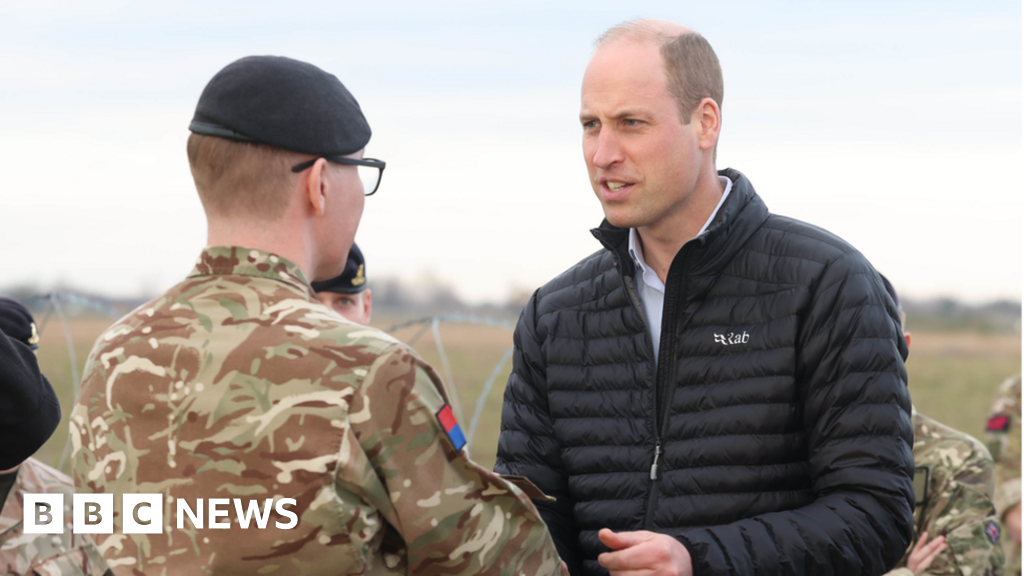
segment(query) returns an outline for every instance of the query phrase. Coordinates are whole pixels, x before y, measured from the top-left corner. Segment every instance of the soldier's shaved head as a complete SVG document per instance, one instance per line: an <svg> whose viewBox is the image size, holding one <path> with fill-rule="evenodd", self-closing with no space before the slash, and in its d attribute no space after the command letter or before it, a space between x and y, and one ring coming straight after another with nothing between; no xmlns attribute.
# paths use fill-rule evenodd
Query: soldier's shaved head
<svg viewBox="0 0 1024 576"><path fill-rule="evenodd" d="M688 124L693 112L703 98L712 98L721 109L724 90L722 72L717 56L707 40L694 30L678 24L658 19L643 19L621 23L604 32L595 42L598 51L610 48L618 42L649 43L658 45L662 57L670 94L678 101L680 118L684 124Z"/></svg>

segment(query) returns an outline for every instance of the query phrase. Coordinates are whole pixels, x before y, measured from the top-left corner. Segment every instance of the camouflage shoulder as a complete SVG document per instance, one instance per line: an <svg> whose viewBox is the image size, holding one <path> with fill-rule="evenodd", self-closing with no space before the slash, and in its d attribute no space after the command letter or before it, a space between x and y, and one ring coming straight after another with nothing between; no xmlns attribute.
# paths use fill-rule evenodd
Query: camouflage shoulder
<svg viewBox="0 0 1024 576"><path fill-rule="evenodd" d="M915 432L914 441L914 452L915 464L929 463L952 467L976 466L992 470L993 458L989 450L981 440L951 427L920 413L915 413L913 419Z"/></svg>
<svg viewBox="0 0 1024 576"><path fill-rule="evenodd" d="M1019 397L1021 393L1022 381L1022 374L1018 374L1008 378L1001 383L999 390L1000 395L1010 395Z"/></svg>
<svg viewBox="0 0 1024 576"><path fill-rule="evenodd" d="M986 438L990 449L997 462L1004 459L1009 451L1010 459L1019 458L1021 407L1021 384L1020 377L1016 376L1005 381L1000 388L993 403L991 412L985 425Z"/></svg>
<svg viewBox="0 0 1024 576"><path fill-rule="evenodd" d="M409 346L383 331L379 329L354 323L342 317L325 306L319 305L322 310L316 312L317 318L325 313L329 316L320 319L323 323L320 332L320 336L333 340L340 344L357 344L377 351L378 355L394 349L404 349L415 354ZM310 314L306 314L308 319Z"/></svg>
<svg viewBox="0 0 1024 576"><path fill-rule="evenodd" d="M1017 415L1019 418L1021 414L1021 375L1016 375L1005 380L999 387L996 394L991 411L992 416L1002 415L1009 416Z"/></svg>
<svg viewBox="0 0 1024 576"><path fill-rule="evenodd" d="M94 344L93 350L99 348L105 343L110 342L119 335L129 332L142 323L143 319L148 311L148 316L152 317L152 310L156 309L158 303L167 296L163 295L152 300L137 307L114 322L101 333Z"/></svg>
<svg viewBox="0 0 1024 576"><path fill-rule="evenodd" d="M381 355L397 351L419 358L419 356L411 347L379 329L354 323L317 301L285 300L265 310L266 314L274 315L292 308L301 308L303 324L309 327L309 332L300 335L304 337L315 337L321 341L326 340L338 346L357 346L367 354L364 361L367 367L377 361Z"/></svg>

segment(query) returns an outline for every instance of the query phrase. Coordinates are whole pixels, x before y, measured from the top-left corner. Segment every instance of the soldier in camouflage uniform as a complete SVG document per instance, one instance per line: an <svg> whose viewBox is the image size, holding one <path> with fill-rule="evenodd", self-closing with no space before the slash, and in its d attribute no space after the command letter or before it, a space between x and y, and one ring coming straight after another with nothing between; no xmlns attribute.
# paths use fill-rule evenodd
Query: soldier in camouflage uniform
<svg viewBox="0 0 1024 576"><path fill-rule="evenodd" d="M437 374L407 346L378 331L345 320L319 303L308 279L333 277L341 271L362 208L363 192L347 159L358 160L370 134L358 106L337 79L308 64L277 57L248 57L226 67L205 88L191 130L189 158L210 224L210 239L249 238L250 247L212 245L203 250L188 278L122 319L99 338L87 362L82 389L70 419L75 478L79 491L114 493L116 510L123 492L163 494L163 534L122 534L120 514L114 519L114 534L102 537L101 546L114 574L479 574L558 574L562 566L549 535L529 497L544 497L474 464L462 449L465 442ZM221 146L221 158L237 153L268 153L234 141L247 135L288 151L304 145L284 189L291 195L278 215L232 228L223 209L235 216L246 204L216 208L201 172L202 151ZM175 498L195 509L198 498L231 498L244 509L251 500L294 498L298 524L292 530L276 526L288 519L272 511L266 529L244 528L234 519L228 529L198 529L188 517L178 530ZM277 166L284 151L273 150L253 171ZM218 177L234 173L230 167L213 171Z"/></svg>
<svg viewBox="0 0 1024 576"><path fill-rule="evenodd" d="M992 496L994 488L994 464L991 455L980 441L913 410L914 440L913 451L915 467L914 483L916 503L914 512L915 538L904 557L887 576L912 576L916 574L970 576L1001 576L1004 572L1004 555L1000 546L1001 530L996 519ZM905 331L906 318L892 284L883 275L883 282L898 308L909 349L911 341L911 334Z"/></svg>
<svg viewBox="0 0 1024 576"><path fill-rule="evenodd" d="M912 414L915 436L913 449L915 465L915 542L890 576L910 576L914 574L984 576L1003 574L1004 559L1002 550L998 543L1001 536L990 494L993 490L994 466L988 451L981 442L970 436L948 427L914 410ZM924 570L913 571L909 566L916 567L922 563L911 562L911 554L916 550L924 551L929 546L938 550Z"/></svg>
<svg viewBox="0 0 1024 576"><path fill-rule="evenodd" d="M1004 547L1007 557L1007 574L1017 576L1021 575L1021 432L1021 376L1017 375L1008 379L1001 384L986 427L988 445L996 461L996 506L998 515L1007 528L1007 536L1004 540Z"/></svg>

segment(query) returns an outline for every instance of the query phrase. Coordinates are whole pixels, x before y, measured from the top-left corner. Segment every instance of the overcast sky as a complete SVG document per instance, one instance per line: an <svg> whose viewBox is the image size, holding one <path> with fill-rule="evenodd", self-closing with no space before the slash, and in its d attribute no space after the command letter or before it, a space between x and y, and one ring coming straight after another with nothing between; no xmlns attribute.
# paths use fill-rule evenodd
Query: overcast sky
<svg viewBox="0 0 1024 576"><path fill-rule="evenodd" d="M195 102L209 78L230 61L250 54L278 54L309 61L338 76L359 100L375 133L366 153L389 163L379 193L368 199L357 239L368 260L368 277L395 276L421 281L428 276L454 284L471 301L504 299L511 290L533 289L600 247L588 231L602 220L601 208L587 182L578 121L580 82L596 36L609 26L635 17L660 17L695 27L714 45L724 69L725 93L718 166L736 168L748 176L770 210L824 227L856 245L908 297L952 296L974 301L1020 297L1022 264L1021 89L1021 3L997 2L664 2L469 2L279 3L257 2L6 1L0 3L0 287L31 283L43 290L59 283L113 295L156 294L184 277L205 242L205 221L190 178L184 150Z"/></svg>

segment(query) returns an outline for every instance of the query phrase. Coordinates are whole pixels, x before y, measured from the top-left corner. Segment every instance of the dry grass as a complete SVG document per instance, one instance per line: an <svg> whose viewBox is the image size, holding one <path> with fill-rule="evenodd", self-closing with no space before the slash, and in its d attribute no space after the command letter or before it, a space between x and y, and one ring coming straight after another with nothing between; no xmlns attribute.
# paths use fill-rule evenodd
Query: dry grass
<svg viewBox="0 0 1024 576"><path fill-rule="evenodd" d="M911 354L907 364L912 396L919 410L956 428L977 436L981 435L993 393L1003 379L1021 370L1021 337L1017 335L995 335L970 332L920 332L913 334ZM463 413L462 428L468 433L471 418L483 384L512 341L512 330L495 327L442 323L441 334L455 381L448 384L458 392ZM67 416L73 404L70 365L63 331L56 318L52 318L42 335L39 357L43 371L54 385L64 409L63 425L37 456L56 465L66 438ZM509 361L500 372L492 392L487 396L472 451L473 459L485 467L492 467L497 445L503 391L511 366ZM103 318L73 318L71 328L80 371L92 344L112 320ZM415 344L417 351L443 375L439 356L429 329ZM410 327L397 332L394 336L404 340L412 338L420 327ZM392 318L376 318L375 327L386 328L394 323Z"/></svg>
<svg viewBox="0 0 1024 576"><path fill-rule="evenodd" d="M1004 379L1021 371L1021 335L997 335L973 333L913 333L907 367L911 394L917 410L975 437L981 437L995 391Z"/></svg>

